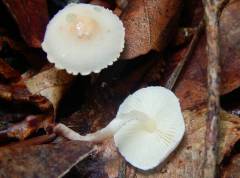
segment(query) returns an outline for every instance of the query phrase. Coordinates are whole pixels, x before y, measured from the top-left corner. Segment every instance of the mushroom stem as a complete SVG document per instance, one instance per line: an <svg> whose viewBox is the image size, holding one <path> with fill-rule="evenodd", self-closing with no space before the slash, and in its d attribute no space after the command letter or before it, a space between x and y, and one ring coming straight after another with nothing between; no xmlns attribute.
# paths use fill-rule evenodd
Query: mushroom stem
<svg viewBox="0 0 240 178"><path fill-rule="evenodd" d="M60 123L54 128L54 132L58 134L59 135L61 135L70 140L88 141L96 142L100 142L105 139L113 136L114 132L115 134L116 130L118 130L116 126L117 126L114 119L111 123L104 128L96 132L85 135L81 135L76 132L65 125Z"/></svg>
<svg viewBox="0 0 240 178"><path fill-rule="evenodd" d="M57 124L54 129L54 132L59 135L61 135L70 140L88 141L91 142L100 142L108 138L113 137L114 134L122 127L131 121L136 120L147 121L146 123L150 122L149 121L149 118L143 113L139 111L131 111L131 112L117 116L117 118L113 119L106 127L93 133L92 133L85 135L81 135L76 132L63 124ZM130 117L133 116L135 117Z"/></svg>

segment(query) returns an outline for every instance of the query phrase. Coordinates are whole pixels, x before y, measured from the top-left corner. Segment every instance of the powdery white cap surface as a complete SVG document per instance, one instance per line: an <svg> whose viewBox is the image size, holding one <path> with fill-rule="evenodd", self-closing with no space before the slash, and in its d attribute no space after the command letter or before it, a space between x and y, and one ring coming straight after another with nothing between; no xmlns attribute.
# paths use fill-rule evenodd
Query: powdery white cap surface
<svg viewBox="0 0 240 178"><path fill-rule="evenodd" d="M86 75L92 72L98 73L104 68L110 65L119 58L124 46L124 41L125 31L121 20L109 10L103 7L89 4L79 4L71 3L57 13L51 20L48 25L42 45L43 50L47 53L47 57L50 62L54 63L57 68L62 69L66 69L68 73Z"/></svg>
<svg viewBox="0 0 240 178"><path fill-rule="evenodd" d="M129 121L120 128L114 135L114 139L115 143L123 157L131 164L136 167L143 170L148 170L155 167L165 160L178 145L183 137L185 130L184 120L182 115L178 98L168 89L161 87L148 87L139 90L127 97L121 105L117 114L116 119L125 119ZM120 116L124 114L124 118Z"/></svg>

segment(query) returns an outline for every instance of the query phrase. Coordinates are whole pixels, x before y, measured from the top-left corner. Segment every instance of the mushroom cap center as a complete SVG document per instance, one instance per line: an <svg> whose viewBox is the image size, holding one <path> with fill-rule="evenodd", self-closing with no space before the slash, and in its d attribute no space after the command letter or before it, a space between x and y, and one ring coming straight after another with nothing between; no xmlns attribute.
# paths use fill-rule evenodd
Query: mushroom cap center
<svg viewBox="0 0 240 178"><path fill-rule="evenodd" d="M144 122L143 123L143 127L145 131L152 133L156 131L157 129L157 124L155 120L153 119L148 119Z"/></svg>
<svg viewBox="0 0 240 178"><path fill-rule="evenodd" d="M66 17L66 21L68 22L69 26L69 32L75 36L79 39L84 40L88 40L92 38L97 32L99 28L98 29L98 24L96 20L90 17L84 16L80 16L76 14L72 13L68 13Z"/></svg>

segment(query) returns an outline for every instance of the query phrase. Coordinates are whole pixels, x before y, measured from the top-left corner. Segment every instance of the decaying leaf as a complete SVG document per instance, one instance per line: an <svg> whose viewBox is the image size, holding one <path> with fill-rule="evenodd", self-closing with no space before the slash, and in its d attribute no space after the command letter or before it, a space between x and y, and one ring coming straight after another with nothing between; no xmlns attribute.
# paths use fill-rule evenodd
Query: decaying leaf
<svg viewBox="0 0 240 178"><path fill-rule="evenodd" d="M55 112L57 108L59 103L63 95L70 86L74 78L74 76L69 74L64 70L59 70L53 67L51 68L46 70L40 73L25 81L25 83L29 91L34 95L40 95L46 97L53 105Z"/></svg>
<svg viewBox="0 0 240 178"><path fill-rule="evenodd" d="M38 115L31 115L29 116L28 116L22 121L18 123L12 125L5 129L0 131L0 141L2 141L6 140L10 138L16 138L22 140L26 138L41 128L45 128L46 129L53 121L53 120L52 116Z"/></svg>
<svg viewBox="0 0 240 178"><path fill-rule="evenodd" d="M101 145L99 145L97 151L98 153L92 157L88 157L90 158L85 160L86 161L81 162L76 166L80 177L89 177L100 178L104 177L108 178L109 177L114 178L118 177L120 168L123 160L118 153L116 147L115 147L113 139L108 139Z"/></svg>
<svg viewBox="0 0 240 178"><path fill-rule="evenodd" d="M186 126L186 131L185 136L182 142L175 153L162 165L155 171L151 173L141 173L137 171L135 177L140 178L166 178L175 177L179 178L194 177L202 177L202 168L204 160L204 148L205 144L204 141L206 126L207 111L206 107L201 109L192 111L188 110L184 111L184 115ZM221 125L220 134L220 141L219 164L225 155L230 151L232 147L240 138L240 130L239 132L240 124L240 119L235 116L222 111L221 114L221 118L220 127Z"/></svg>
<svg viewBox="0 0 240 178"><path fill-rule="evenodd" d="M48 110L52 109L52 104L45 98L41 96L33 95L29 92L25 85L24 85L19 82L19 83L14 84L10 85L6 85L0 84L0 98L7 101L12 102L25 103L31 103L35 105L40 109L43 111L50 111Z"/></svg>
<svg viewBox="0 0 240 178"><path fill-rule="evenodd" d="M7 80L8 80L12 81L10 80L17 81L19 78L20 80L20 74L11 67L11 66L4 62L4 60L0 58L0 78L2 77Z"/></svg>
<svg viewBox="0 0 240 178"><path fill-rule="evenodd" d="M113 1L98 0L92 0L88 3L95 5L103 6L103 7L113 10L114 6L114 5Z"/></svg>
<svg viewBox="0 0 240 178"><path fill-rule="evenodd" d="M222 56L222 72L221 77L222 81L221 94L225 94L232 91L240 86L240 56L239 39L240 31L235 29L239 29L240 25L240 14L238 13L240 9L240 1L235 0L231 3L225 8L221 17L221 32L222 36L221 47L222 51L224 51L221 56ZM205 50L206 44L205 35L202 36L191 58L187 62L175 86L175 94L179 97L181 101L181 105L184 110L193 108L206 102L207 100L207 59ZM144 80L142 85L145 86L151 84L157 85L161 84L164 85L161 78L153 77L161 74L158 65L162 61L156 61L151 70L149 70L148 74ZM186 47L176 52L171 55L168 62L167 61L168 66L164 73L167 79L180 60L183 59L186 52Z"/></svg>
<svg viewBox="0 0 240 178"><path fill-rule="evenodd" d="M128 3L128 0L115 0L116 4L119 8L123 10L127 7Z"/></svg>
<svg viewBox="0 0 240 178"><path fill-rule="evenodd" d="M12 37L5 35L7 36L1 36L0 34L0 51L6 47L6 43L7 45L7 52L8 50L7 55L11 55L17 53L20 57L21 59L21 56L24 56L24 60L25 58L27 62L32 65L36 68L38 68L46 63L46 58L41 55L41 51L40 51L37 49L29 48L24 42L24 41L13 39ZM18 58L17 60L19 60Z"/></svg>
<svg viewBox="0 0 240 178"><path fill-rule="evenodd" d="M53 134L48 134L35 137L24 140L18 141L20 142L14 142L3 146L8 147L21 147L25 146L38 145L50 143L56 139L57 138L56 134L52 133Z"/></svg>
<svg viewBox="0 0 240 178"><path fill-rule="evenodd" d="M240 1L238 0L232 0L223 12L221 16L221 21L220 25L221 29L221 50L222 60L224 64L226 64L223 68L225 74L223 74L223 81L222 92L225 93L229 92L238 87L239 87L239 76L240 76L238 67L240 62L240 37L239 39L240 33L240 13L239 15L240 7ZM224 81L230 81L228 80L232 79L231 83L227 83Z"/></svg>
<svg viewBox="0 0 240 178"><path fill-rule="evenodd" d="M3 111L3 115L1 112L0 117L0 130L3 130L7 128L10 124L11 123L15 123L20 121L27 117L28 116L24 113L25 114L19 113L4 113Z"/></svg>
<svg viewBox="0 0 240 178"><path fill-rule="evenodd" d="M221 117L222 121L220 125L220 138L221 138L219 146L220 147L219 162L223 160L224 158L224 156L228 156L230 153L235 143L239 140L240 136L240 130L239 132L240 127L239 122L240 124L240 118L234 115L228 113L224 111L221 112Z"/></svg>
<svg viewBox="0 0 240 178"><path fill-rule="evenodd" d="M24 120L18 123L11 126L7 129L7 133L8 137L13 138L17 138L21 140L22 140L26 138L36 131L41 128L47 128L50 123L52 123L53 119L51 116L38 115L36 116L29 116Z"/></svg>
<svg viewBox="0 0 240 178"><path fill-rule="evenodd" d="M31 1L25 0L19 1L5 0L3 1L6 6L7 6L18 25L20 29L22 35L25 40L28 44L29 46L34 47L40 47L43 37L45 30L45 28L48 22L48 17L47 2L44 0L39 0Z"/></svg>
<svg viewBox="0 0 240 178"><path fill-rule="evenodd" d="M238 13L240 9L240 1L233 1L224 9L222 14L220 23L221 37L221 44L222 70L221 81L222 79L221 93L225 94L239 87L240 83L240 75L239 71L240 57L240 40L238 36L240 35L240 30L238 30L240 27L240 14ZM186 70L184 71L182 76L179 80L179 82L176 87L176 94L179 96L183 103L183 107L186 108L192 107L192 106L203 103L207 98L207 81L206 77L207 69L207 59L205 50L206 42L204 36L198 46L192 58L187 65Z"/></svg>
<svg viewBox="0 0 240 178"><path fill-rule="evenodd" d="M10 47L11 48L15 50L20 50L21 49L21 45L19 43L12 39L7 36L0 36L0 51L1 51L4 44L5 43L9 45Z"/></svg>
<svg viewBox="0 0 240 178"><path fill-rule="evenodd" d="M37 177L51 178L60 177L64 176L72 167L85 158L90 155L94 151L91 145L85 142L73 141L63 142L55 144L36 145L30 146L24 147L26 146L20 147L4 147L0 149L0 177L5 178L13 177L18 178L26 177L30 178Z"/></svg>
<svg viewBox="0 0 240 178"><path fill-rule="evenodd" d="M181 25L184 27L195 27L199 24L202 19L204 15L204 11L202 3L202 1L194 0L185 0L184 3L184 9L181 13L182 16L181 21Z"/></svg>
<svg viewBox="0 0 240 178"><path fill-rule="evenodd" d="M175 42L174 45L176 46L180 46L185 44L191 41L193 37L197 30L196 28L179 28L176 35L174 42Z"/></svg>
<svg viewBox="0 0 240 178"><path fill-rule="evenodd" d="M222 178L239 178L240 176L240 154L238 154L234 156L231 161L229 165L224 169L222 174L221 177Z"/></svg>
<svg viewBox="0 0 240 178"><path fill-rule="evenodd" d="M173 31L173 28L177 21L177 18L179 14L181 4L181 0L171 0L173 1L165 0L131 0L128 4L123 13L121 17L123 23L126 30L126 37L125 48L121 58L126 59L131 59L136 57L147 53L152 50L162 51L164 47L168 44L169 38Z"/></svg>

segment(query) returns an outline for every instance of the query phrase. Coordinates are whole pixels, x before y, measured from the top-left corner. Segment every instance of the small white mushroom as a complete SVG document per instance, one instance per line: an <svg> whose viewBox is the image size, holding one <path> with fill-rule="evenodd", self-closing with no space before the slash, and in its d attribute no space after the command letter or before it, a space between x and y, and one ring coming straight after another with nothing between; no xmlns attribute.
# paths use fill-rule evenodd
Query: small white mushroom
<svg viewBox="0 0 240 178"><path fill-rule="evenodd" d="M185 129L184 120L181 111L179 102L174 93L167 89L162 87L148 87L139 90L126 98L119 108L116 118L111 121L108 126L94 133L83 136L73 131L61 124L56 127L55 131L65 136L69 139L87 141L101 141L108 137L114 136L115 144L121 154L129 163L138 168L144 170L148 170L153 168L162 163L179 144L184 134Z"/></svg>
<svg viewBox="0 0 240 178"><path fill-rule="evenodd" d="M44 39L42 46L43 50L47 53L47 57L50 62L54 63L57 68L62 69L66 69L68 73L86 75L92 72L98 73L109 65L112 65L118 58L124 47L124 39L125 31L122 23L118 17L112 13L112 11L104 8L104 7L88 4L79 4L71 3L61 10L52 18L47 27Z"/></svg>

